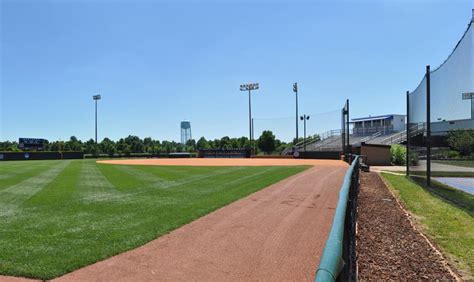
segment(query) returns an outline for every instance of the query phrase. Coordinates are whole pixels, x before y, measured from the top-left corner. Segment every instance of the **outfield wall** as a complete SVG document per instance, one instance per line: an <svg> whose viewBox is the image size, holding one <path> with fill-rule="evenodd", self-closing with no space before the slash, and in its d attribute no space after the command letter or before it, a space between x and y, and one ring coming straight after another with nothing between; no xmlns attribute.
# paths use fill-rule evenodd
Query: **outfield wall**
<svg viewBox="0 0 474 282"><path fill-rule="evenodd" d="M28 160L44 160L65 159L84 159L84 152L0 152L0 161Z"/></svg>

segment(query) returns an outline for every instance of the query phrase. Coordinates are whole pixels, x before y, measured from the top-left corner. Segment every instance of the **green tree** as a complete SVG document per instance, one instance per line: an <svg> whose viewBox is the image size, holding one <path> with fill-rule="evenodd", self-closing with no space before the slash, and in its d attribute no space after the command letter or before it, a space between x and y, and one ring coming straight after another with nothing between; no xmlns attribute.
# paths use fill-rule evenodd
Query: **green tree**
<svg viewBox="0 0 474 282"><path fill-rule="evenodd" d="M64 150L67 151L81 151L83 150L82 146L82 142L77 139L77 137L73 136L71 136L69 140L70 141L65 142L65 146Z"/></svg>
<svg viewBox="0 0 474 282"><path fill-rule="evenodd" d="M141 140L138 136L134 136L130 135L129 136L125 138L125 142L129 147L130 151L133 153L140 153L144 152L144 145L143 140Z"/></svg>
<svg viewBox="0 0 474 282"><path fill-rule="evenodd" d="M104 151L109 157L113 157L116 153L117 151L115 145L113 143L109 143L106 147Z"/></svg>
<svg viewBox="0 0 474 282"><path fill-rule="evenodd" d="M391 159L391 163L395 165L406 165L406 147L398 144L393 144L395 145L391 145L390 151Z"/></svg>
<svg viewBox="0 0 474 282"><path fill-rule="evenodd" d="M194 152L196 148L196 141L193 139L189 139L186 143L186 151Z"/></svg>
<svg viewBox="0 0 474 282"><path fill-rule="evenodd" d="M18 147L18 143L16 141L10 142L12 141L3 141L5 142L0 142L0 151L20 151Z"/></svg>
<svg viewBox="0 0 474 282"><path fill-rule="evenodd" d="M249 147L250 145L249 139L246 137L242 137L238 138L238 148L242 148Z"/></svg>
<svg viewBox="0 0 474 282"><path fill-rule="evenodd" d="M276 140L275 136L272 132L272 131L267 130L262 132L262 135L258 138L257 143L258 148L266 154L270 154L271 153L275 150L276 144Z"/></svg>
<svg viewBox="0 0 474 282"><path fill-rule="evenodd" d="M448 142L451 147L452 148L460 152L461 155L466 156L470 155L474 150L474 130L453 130L448 133Z"/></svg>
<svg viewBox="0 0 474 282"><path fill-rule="evenodd" d="M206 137L201 137L197 142L196 146L198 150L199 149L209 149L210 147L209 142L204 138Z"/></svg>
<svg viewBox="0 0 474 282"><path fill-rule="evenodd" d="M226 136L225 136L221 138L219 142L220 148L229 148L233 147L231 145L231 141L230 137Z"/></svg>

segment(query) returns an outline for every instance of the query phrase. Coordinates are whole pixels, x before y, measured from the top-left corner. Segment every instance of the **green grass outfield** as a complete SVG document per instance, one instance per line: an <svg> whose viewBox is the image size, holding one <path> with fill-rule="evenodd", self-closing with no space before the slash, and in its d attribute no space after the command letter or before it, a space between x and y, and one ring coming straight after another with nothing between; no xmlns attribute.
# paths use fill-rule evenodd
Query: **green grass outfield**
<svg viewBox="0 0 474 282"><path fill-rule="evenodd" d="M96 164L94 160L64 160L60 161L36 161L0 162L0 274L46 279L50 279L114 255L137 247L234 201L308 168L308 166L288 167L168 167Z"/></svg>
<svg viewBox="0 0 474 282"><path fill-rule="evenodd" d="M445 200L445 198L452 197L454 192L450 193L444 193L442 198L432 193L406 177L387 173L382 173L383 177L387 180L390 185L392 190L396 193L409 211L414 214L416 219L420 224L424 232L442 249L444 253L449 255L452 261L457 265L459 269L464 270L466 279L473 279L474 269L474 219L472 215L473 211L474 197L466 193L458 192L464 194L462 198L464 205L460 207L453 203ZM451 200L460 200L459 195Z"/></svg>

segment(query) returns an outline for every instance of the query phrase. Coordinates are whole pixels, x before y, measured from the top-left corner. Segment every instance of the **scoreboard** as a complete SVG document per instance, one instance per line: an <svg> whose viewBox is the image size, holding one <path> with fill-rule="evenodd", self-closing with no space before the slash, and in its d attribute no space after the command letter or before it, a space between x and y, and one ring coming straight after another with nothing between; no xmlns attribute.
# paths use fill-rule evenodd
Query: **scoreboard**
<svg viewBox="0 0 474 282"><path fill-rule="evenodd" d="M24 150L32 150L43 151L44 149L45 144L47 141L48 140L37 138L19 138L19 149Z"/></svg>

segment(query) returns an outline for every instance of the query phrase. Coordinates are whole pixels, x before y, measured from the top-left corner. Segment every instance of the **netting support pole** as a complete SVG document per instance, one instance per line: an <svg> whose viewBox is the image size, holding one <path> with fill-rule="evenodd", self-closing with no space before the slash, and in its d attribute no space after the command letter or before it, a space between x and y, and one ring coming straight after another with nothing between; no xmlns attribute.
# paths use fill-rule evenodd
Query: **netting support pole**
<svg viewBox="0 0 474 282"><path fill-rule="evenodd" d="M427 187L431 187L431 119L430 92L430 65L427 65L426 68L426 132L427 130L426 137L426 152L427 156L426 163L426 183Z"/></svg>
<svg viewBox="0 0 474 282"><path fill-rule="evenodd" d="M410 108L409 95L409 91L406 91L406 119L407 117L406 124L406 176L409 176L410 174L410 168L409 170L410 162Z"/></svg>
<svg viewBox="0 0 474 282"><path fill-rule="evenodd" d="M350 137L349 120L349 99L347 99L346 102L346 128L347 148L347 153L350 154Z"/></svg>
<svg viewBox="0 0 474 282"><path fill-rule="evenodd" d="M345 158L347 153L346 152L345 139L346 141L345 132L345 106L344 106L341 112L341 133L342 149L344 157Z"/></svg>

